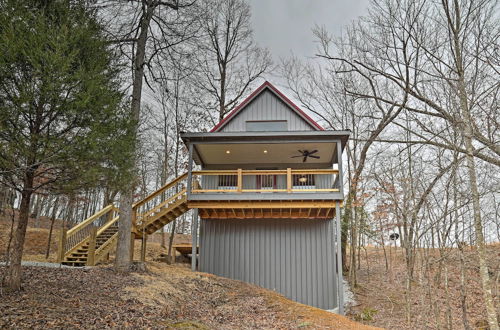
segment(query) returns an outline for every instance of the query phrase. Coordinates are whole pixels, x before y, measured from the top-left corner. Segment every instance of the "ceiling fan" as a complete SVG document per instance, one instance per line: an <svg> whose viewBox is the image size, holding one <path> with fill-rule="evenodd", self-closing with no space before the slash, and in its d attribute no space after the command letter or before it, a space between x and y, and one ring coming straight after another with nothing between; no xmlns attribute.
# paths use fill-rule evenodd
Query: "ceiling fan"
<svg viewBox="0 0 500 330"><path fill-rule="evenodd" d="M307 150L298 150L299 153L301 153L301 155L293 156L290 158L296 158L303 157L303 162L306 162L308 157L317 159L321 159L320 158L319 156L312 155L318 152L318 150L309 151Z"/></svg>

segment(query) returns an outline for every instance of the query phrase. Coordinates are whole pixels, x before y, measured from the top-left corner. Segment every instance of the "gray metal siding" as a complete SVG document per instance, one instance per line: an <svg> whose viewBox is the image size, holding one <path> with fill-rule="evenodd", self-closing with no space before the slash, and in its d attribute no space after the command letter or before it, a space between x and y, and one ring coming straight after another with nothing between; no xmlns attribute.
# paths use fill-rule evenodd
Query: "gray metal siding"
<svg viewBox="0 0 500 330"><path fill-rule="evenodd" d="M241 132L246 131L246 121L265 120L287 120L288 131L311 131L315 130L303 119L298 115L287 105L269 90L265 90L253 100L233 118L221 129L221 132Z"/></svg>
<svg viewBox="0 0 500 330"><path fill-rule="evenodd" d="M333 236L334 220L286 219L222 219L220 220L202 220L200 231L200 270L206 272L255 284L278 292L295 301L320 308L327 309L332 309L337 306L336 277L334 269L334 245Z"/></svg>

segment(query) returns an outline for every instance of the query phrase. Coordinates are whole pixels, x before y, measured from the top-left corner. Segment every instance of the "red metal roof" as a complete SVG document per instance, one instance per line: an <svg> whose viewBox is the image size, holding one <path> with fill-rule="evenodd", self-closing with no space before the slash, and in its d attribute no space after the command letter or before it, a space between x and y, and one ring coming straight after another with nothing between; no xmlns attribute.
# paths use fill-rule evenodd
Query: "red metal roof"
<svg viewBox="0 0 500 330"><path fill-rule="evenodd" d="M268 81L266 81L253 92L241 103L234 109L215 126L209 132L217 132L224 126L234 117L247 105L257 96L267 88L268 88L272 91L278 96L289 106L301 117L313 127L319 130L325 130L321 126L303 111Z"/></svg>

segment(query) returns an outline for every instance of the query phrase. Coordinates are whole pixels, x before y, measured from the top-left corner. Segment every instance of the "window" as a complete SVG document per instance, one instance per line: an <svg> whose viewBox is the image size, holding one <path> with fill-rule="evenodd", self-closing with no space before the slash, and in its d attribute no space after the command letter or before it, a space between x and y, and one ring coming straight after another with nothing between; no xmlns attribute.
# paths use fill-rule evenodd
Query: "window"
<svg viewBox="0 0 500 330"><path fill-rule="evenodd" d="M246 131L287 131L288 129L286 120L278 120L274 121L246 121Z"/></svg>

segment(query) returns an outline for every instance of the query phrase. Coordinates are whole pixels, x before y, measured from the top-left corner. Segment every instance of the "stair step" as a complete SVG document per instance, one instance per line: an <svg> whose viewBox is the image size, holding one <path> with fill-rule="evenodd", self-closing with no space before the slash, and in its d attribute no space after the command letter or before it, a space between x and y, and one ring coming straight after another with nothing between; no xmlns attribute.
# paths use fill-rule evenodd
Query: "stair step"
<svg viewBox="0 0 500 330"><path fill-rule="evenodd" d="M62 262L63 265L79 267L85 266L86 264L86 262L69 261L64 261L66 262Z"/></svg>

